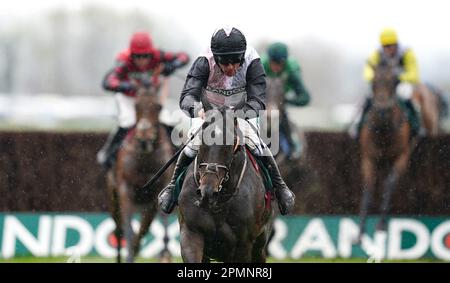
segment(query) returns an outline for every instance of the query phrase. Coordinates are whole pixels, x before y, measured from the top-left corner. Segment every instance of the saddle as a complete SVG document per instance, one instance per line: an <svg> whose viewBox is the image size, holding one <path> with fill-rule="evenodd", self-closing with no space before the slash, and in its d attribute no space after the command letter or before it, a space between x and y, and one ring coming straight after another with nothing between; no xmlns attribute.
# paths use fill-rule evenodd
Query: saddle
<svg viewBox="0 0 450 283"><path fill-rule="evenodd" d="M253 155L247 147L245 147L247 152L247 154L252 164L255 169L263 178L266 192L265 195L265 205L266 211L269 211L271 207L271 201L275 199L275 194L273 189L273 185L270 173L268 169L262 162L262 161L254 157Z"/></svg>

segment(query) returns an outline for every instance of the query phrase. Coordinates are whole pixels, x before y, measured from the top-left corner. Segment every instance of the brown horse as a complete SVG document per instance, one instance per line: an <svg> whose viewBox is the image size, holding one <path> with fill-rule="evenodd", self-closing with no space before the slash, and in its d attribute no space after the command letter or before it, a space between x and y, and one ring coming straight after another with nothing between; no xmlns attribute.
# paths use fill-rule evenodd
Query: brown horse
<svg viewBox="0 0 450 283"><path fill-rule="evenodd" d="M135 105L137 122L135 127L128 135L118 153L116 165L108 172L107 181L112 203L112 216L116 224L115 234L117 241L117 262L121 262L121 239L125 238L128 253L127 262L133 262L140 249L140 241L147 232L157 212L157 195L168 181L170 176L166 174L155 185L154 190L144 193L140 189L150 176L154 175L172 155L171 143L166 131L159 123L158 118L161 108L157 96L158 86L140 87L137 93ZM141 212L140 227L137 236L132 228L132 217L135 212Z"/></svg>
<svg viewBox="0 0 450 283"><path fill-rule="evenodd" d="M361 203L360 218L360 231L358 239L359 244L365 229L365 223L369 208L379 175L381 169L383 164L388 167L388 174L386 179L382 183L383 191L381 209L381 217L377 227L380 230L385 230L386 222L391 196L397 185L399 178L404 174L407 169L411 152L417 144L417 139L411 135L411 126L400 100L395 93L396 86L398 82L393 68L389 66L381 66L376 69L372 87L373 91L372 105L367 114L367 118L363 122L359 140L361 155L361 167L363 183L363 195Z"/></svg>
<svg viewBox="0 0 450 283"><path fill-rule="evenodd" d="M271 136L272 128L272 122L277 122L279 131L279 143L278 152L273 152L286 183L293 191L296 195L299 191L301 186L299 186L306 174L307 143L304 133L295 125L288 120L284 92L284 83L282 78L267 78L266 99L267 97L266 110L267 116L261 119L262 125L262 130L267 131ZM290 157L288 152L285 151L286 147L294 148L293 139L296 139L301 148L295 152ZM293 138L288 136L289 134L293 136ZM267 140L266 145L271 140Z"/></svg>
<svg viewBox="0 0 450 283"><path fill-rule="evenodd" d="M274 201L267 197L262 176L258 172L252 164L251 157L245 147L239 144L239 139L235 139L235 144L227 145L225 141L225 136L230 135L236 137L236 128L232 126L214 130L215 135L224 141L222 145L216 144L208 145L204 143L200 146L196 161L189 167L179 199L179 215L181 254L184 262L208 262L212 259L225 262L266 262L266 247L272 224L274 212L273 205ZM208 130L204 123L203 131Z"/></svg>

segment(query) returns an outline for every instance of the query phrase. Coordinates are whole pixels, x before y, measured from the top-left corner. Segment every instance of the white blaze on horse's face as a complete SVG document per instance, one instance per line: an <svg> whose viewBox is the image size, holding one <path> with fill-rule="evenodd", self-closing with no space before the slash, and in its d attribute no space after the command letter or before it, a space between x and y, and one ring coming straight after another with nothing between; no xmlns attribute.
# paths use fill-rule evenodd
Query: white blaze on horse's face
<svg viewBox="0 0 450 283"><path fill-rule="evenodd" d="M156 137L155 136L154 128L151 122L146 118L141 118L138 122L136 126L136 131L137 129L136 136L137 138L143 140L152 140Z"/></svg>

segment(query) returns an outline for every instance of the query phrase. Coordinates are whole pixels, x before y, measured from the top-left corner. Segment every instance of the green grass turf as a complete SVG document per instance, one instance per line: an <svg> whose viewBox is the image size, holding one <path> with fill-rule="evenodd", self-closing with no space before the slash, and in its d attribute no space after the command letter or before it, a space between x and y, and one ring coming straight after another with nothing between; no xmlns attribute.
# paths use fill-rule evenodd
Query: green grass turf
<svg viewBox="0 0 450 283"><path fill-rule="evenodd" d="M269 258L267 262L270 263L365 263L369 260L366 258L351 258L347 259L339 258L334 259L314 258L287 259L279 260L273 258ZM0 259L0 263L65 263L68 261L68 257L17 257L9 259ZM380 262L393 263L443 263L444 261L435 259L427 258L415 260L384 260ZM83 263L114 263L116 259L112 258L107 258L88 256L90 257L81 257L80 262ZM136 262L141 263L155 263L159 262L159 258L138 258ZM172 262L178 263L182 262L181 258L173 258Z"/></svg>

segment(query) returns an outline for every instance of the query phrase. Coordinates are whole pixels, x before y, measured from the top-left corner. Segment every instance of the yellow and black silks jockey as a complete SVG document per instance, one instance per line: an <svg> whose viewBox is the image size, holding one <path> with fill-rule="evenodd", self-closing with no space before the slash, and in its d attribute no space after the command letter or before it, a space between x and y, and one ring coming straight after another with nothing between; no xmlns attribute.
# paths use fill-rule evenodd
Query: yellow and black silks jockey
<svg viewBox="0 0 450 283"><path fill-rule="evenodd" d="M414 88L420 81L418 64L414 53L411 48L406 48L399 44L397 33L392 28L385 28L380 34L380 40L381 48L373 52L367 60L363 70L363 78L370 84L374 77L376 67L380 65L396 66L399 84L397 85L396 92L400 102L400 106L407 111L407 115L414 135L418 134L420 129L420 115L418 110L419 106L413 99ZM367 97L364 104L362 113L358 118L353 128L350 129L350 134L354 137L359 136L359 132L368 111L371 105L371 97Z"/></svg>

